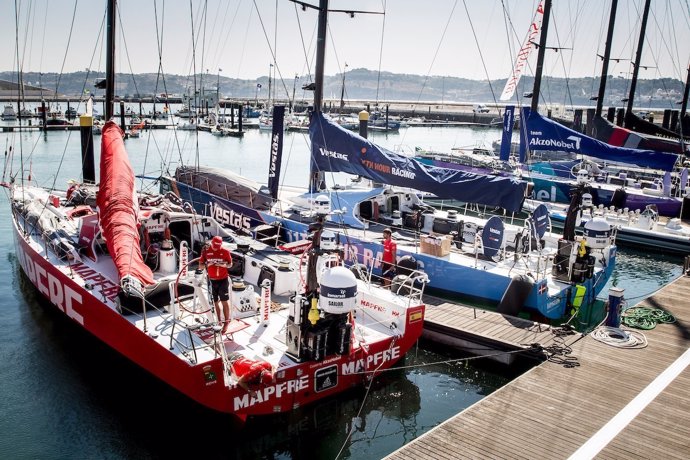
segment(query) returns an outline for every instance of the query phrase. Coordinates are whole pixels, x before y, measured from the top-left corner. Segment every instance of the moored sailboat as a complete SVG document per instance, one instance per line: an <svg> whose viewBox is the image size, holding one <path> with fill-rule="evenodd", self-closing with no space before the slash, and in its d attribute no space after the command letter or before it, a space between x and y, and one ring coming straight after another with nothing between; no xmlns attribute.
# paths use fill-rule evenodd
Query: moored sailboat
<svg viewBox="0 0 690 460"><path fill-rule="evenodd" d="M312 246L299 258L223 229L215 219L184 211L179 202L136 193L134 177L123 142L123 131L111 120L103 128L101 143L100 186L93 185L95 178L85 165L83 184L73 184L66 192L19 182L8 185L17 259L23 271L42 296L74 322L124 356L201 405L243 419L249 416L285 412L363 384L400 360L421 335L424 313L422 299L424 275L412 272L398 290L386 290L359 279L342 264L342 250L331 233L324 232L318 220L312 228ZM229 317L218 317L214 312L205 275L194 269L207 241L217 237L233 256ZM106 118L112 117L114 30L109 37ZM109 0L109 33L114 25L115 0Z"/></svg>
<svg viewBox="0 0 690 460"><path fill-rule="evenodd" d="M442 293L477 298L496 304L504 298L509 299L502 306L516 313L523 309L550 319L561 319L575 302L590 307L614 269L616 249L610 238L600 247L592 248L591 259L578 259L573 244L559 249L568 267L554 268L554 254L559 251L557 237L547 233L548 223L545 215L532 216L523 228L505 226L499 217L490 220L444 212L438 213L422 202L418 195L420 190L463 201L501 207L511 212L518 211L525 196L526 184L512 177L485 176L444 168L429 167L411 158L396 154L343 129L320 113L319 83L323 66L323 50L319 49L317 62L315 102L310 122L312 172L334 171L357 175L385 185L374 187L353 186L328 189L322 187L319 180L309 193L278 200L277 188L280 159L273 154L282 139L274 129L269 182L276 184L276 192L268 196L271 200L266 207L257 208L250 202L261 194L257 185L248 193L235 191L236 180L205 180L198 176L193 168L181 168L174 177L162 177L162 190L174 192L202 213L211 213L228 226L282 243L287 250L307 237L309 218L316 212L327 214L327 223L347 246L346 255L350 264L361 264L381 275L382 231L388 226L396 232L399 264L409 264L416 269L423 268L430 278L428 287ZM585 276L574 275L576 263L589 265ZM510 294L518 283L520 296Z"/></svg>

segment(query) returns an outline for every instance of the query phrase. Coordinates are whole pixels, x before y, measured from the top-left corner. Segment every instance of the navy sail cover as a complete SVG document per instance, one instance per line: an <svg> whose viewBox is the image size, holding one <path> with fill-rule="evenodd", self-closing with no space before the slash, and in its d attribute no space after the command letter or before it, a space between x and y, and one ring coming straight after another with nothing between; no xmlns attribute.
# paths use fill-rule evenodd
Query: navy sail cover
<svg viewBox="0 0 690 460"><path fill-rule="evenodd" d="M605 160L624 163L668 171L672 170L678 158L676 154L666 152L618 147L610 145L566 127L535 112L531 112L530 108L522 107L522 120L527 120L526 127L521 129L521 143L525 142L525 134L528 147L530 151L565 151L589 156Z"/></svg>
<svg viewBox="0 0 690 460"><path fill-rule="evenodd" d="M398 154L372 143L358 135L343 128L325 117L319 111L312 114L309 132L312 146L312 170L317 171L343 172L364 177L379 183L410 188L431 193L442 199L455 199L463 202L481 204L489 206L498 206L512 212L519 212L525 195L526 183L514 178L480 175L457 170L426 165L413 158Z"/></svg>

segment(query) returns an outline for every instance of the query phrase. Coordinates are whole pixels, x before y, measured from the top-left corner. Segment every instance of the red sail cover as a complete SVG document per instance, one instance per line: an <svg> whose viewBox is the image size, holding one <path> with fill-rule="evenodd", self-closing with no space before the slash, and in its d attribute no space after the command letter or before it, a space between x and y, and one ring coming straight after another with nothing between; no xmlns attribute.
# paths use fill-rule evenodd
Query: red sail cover
<svg viewBox="0 0 690 460"><path fill-rule="evenodd" d="M144 262L141 255L137 216L138 204L136 197L134 185L135 179L123 141L123 134L116 122L108 121L102 131L102 137L100 167L100 183L97 199L97 204L99 211L100 225L110 254L116 266L119 280L128 275L133 276L146 286L154 283L152 271Z"/></svg>

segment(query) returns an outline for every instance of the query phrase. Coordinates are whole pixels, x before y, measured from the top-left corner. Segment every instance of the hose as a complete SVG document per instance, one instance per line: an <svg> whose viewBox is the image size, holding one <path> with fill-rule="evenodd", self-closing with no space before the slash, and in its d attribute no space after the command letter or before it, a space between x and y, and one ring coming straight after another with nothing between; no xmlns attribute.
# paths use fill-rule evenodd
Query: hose
<svg viewBox="0 0 690 460"><path fill-rule="evenodd" d="M657 324L663 323L667 324L676 322L675 317L670 313L662 309L647 307L633 307L624 311L621 320L624 325L638 329L649 330L654 329Z"/></svg>

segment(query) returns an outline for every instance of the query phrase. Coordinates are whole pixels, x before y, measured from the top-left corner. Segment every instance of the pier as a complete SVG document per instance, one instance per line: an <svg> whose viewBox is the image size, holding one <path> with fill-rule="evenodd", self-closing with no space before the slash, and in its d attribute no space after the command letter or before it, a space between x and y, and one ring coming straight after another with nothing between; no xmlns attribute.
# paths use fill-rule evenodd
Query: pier
<svg viewBox="0 0 690 460"><path fill-rule="evenodd" d="M571 351L568 360L547 360L500 389L386 457L390 459L487 458L591 458L598 456L609 458L687 458L690 451L690 360L690 303L686 300L690 285L690 276L682 276L638 305L664 309L676 317L676 323L658 325L652 330L644 331L648 344L647 348L635 349L618 348L600 342L589 336L571 335L563 342ZM448 319L449 314L430 306L426 317L430 324ZM505 324L474 326L483 329L488 336L501 331ZM524 331L514 331L513 341L522 342L521 334L528 334L525 339L539 338ZM452 319L459 327L474 321ZM487 315L489 322L502 322L494 316ZM472 316L471 311L456 316Z"/></svg>
<svg viewBox="0 0 690 460"><path fill-rule="evenodd" d="M545 355L533 345L551 346L558 340L552 327L532 321L495 312L449 302L430 296L425 296L426 311L423 338L479 356L486 356L503 364L510 365L520 358L543 359ZM530 353L516 353L520 351L530 351Z"/></svg>

